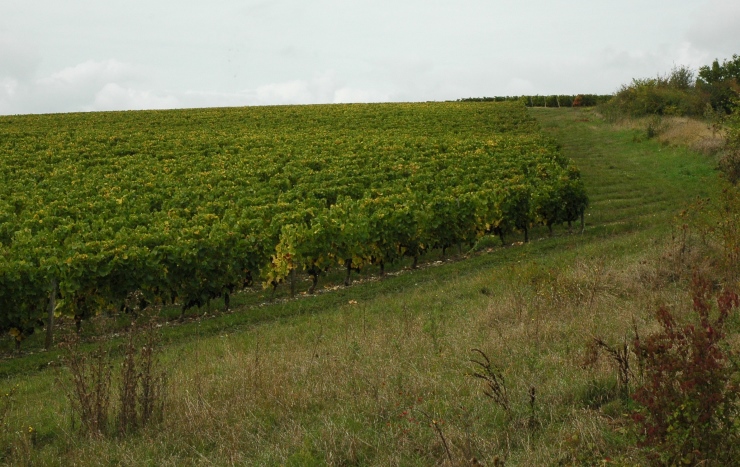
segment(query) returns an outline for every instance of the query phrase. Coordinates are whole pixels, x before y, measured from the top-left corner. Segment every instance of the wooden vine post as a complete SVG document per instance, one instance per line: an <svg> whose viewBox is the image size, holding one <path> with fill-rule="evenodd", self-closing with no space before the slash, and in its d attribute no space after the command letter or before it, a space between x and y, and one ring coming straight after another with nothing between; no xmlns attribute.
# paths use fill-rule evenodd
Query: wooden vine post
<svg viewBox="0 0 740 467"><path fill-rule="evenodd" d="M290 272L290 289L291 297L295 297L296 293L296 269L292 268Z"/></svg>
<svg viewBox="0 0 740 467"><path fill-rule="evenodd" d="M46 335L45 342L45 350L49 350L53 342L53 337L54 315L55 310L56 306L57 284L56 279L52 279L51 284L51 288L48 309L48 314Z"/></svg>

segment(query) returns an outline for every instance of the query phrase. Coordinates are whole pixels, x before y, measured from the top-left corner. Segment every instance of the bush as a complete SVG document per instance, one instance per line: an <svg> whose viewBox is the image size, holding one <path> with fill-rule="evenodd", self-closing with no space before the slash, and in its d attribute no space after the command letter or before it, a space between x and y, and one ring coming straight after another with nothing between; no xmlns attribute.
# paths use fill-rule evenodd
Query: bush
<svg viewBox="0 0 740 467"><path fill-rule="evenodd" d="M728 149L724 151L718 163L720 169L731 184L737 185L740 180L740 148L735 148L733 149Z"/></svg>
<svg viewBox="0 0 740 467"><path fill-rule="evenodd" d="M718 111L725 113L730 113L734 106L733 101L737 98L740 93L740 56L734 54L731 60L724 60L721 65L716 58L711 66L704 66L699 69L697 82L697 86L707 97L713 108Z"/></svg>
<svg viewBox="0 0 740 467"><path fill-rule="evenodd" d="M733 112L726 120L726 128L725 149L720 159L719 164L720 169L724 174L727 180L735 186L740 180L740 100L734 100Z"/></svg>
<svg viewBox="0 0 740 467"><path fill-rule="evenodd" d="M633 79L632 83L622 86L611 100L605 104L601 105L601 111L608 119L613 120L624 117L638 117L654 115L663 116L703 116L708 102L708 97L694 86L695 74L690 68L683 66L673 67L670 75L644 79Z"/></svg>
<svg viewBox="0 0 740 467"><path fill-rule="evenodd" d="M675 88L662 79L644 79L642 80L635 80L629 85L623 85L609 104L615 107L627 116L634 117L653 115L678 116L690 116L703 115L706 103L702 96L691 89Z"/></svg>
<svg viewBox="0 0 740 467"><path fill-rule="evenodd" d="M724 344L725 328L730 312L740 304L737 294L726 289L717 298L717 313L710 304L712 285L695 275L693 283L693 309L697 321L681 325L667 307L661 307L656 315L662 330L642 340L635 337L634 347L645 383L634 392L633 398L641 407L633 414L633 420L637 423L642 444L651 449L651 456L655 461L666 465L710 463L715 462L725 466L740 456L739 429L737 421L739 396L738 369L731 361L731 354Z"/></svg>

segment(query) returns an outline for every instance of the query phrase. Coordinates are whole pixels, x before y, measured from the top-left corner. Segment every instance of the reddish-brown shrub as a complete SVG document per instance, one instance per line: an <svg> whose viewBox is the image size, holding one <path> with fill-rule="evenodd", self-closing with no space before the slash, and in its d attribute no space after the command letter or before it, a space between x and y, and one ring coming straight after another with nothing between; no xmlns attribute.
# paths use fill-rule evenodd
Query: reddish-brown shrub
<svg viewBox="0 0 740 467"><path fill-rule="evenodd" d="M667 307L661 307L656 315L661 327L660 331L643 339L635 338L634 348L643 369L644 384L635 391L633 398L641 406L633 415L633 420L638 424L642 445L653 449L652 457L661 464L673 465L689 462L692 466L701 461L723 463L737 458L738 453L738 370L731 360L731 354L724 342L727 321L731 311L738 306L740 301L736 293L726 290L718 294L716 313L711 304L712 285L696 275L693 281L693 306L696 322L681 324Z"/></svg>

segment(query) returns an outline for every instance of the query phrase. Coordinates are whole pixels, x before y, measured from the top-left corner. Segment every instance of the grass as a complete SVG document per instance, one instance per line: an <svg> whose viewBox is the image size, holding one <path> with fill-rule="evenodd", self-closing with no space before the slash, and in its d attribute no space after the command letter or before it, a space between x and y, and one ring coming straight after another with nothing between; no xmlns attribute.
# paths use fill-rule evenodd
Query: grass
<svg viewBox="0 0 740 467"><path fill-rule="evenodd" d="M692 118L671 116L657 117L630 118L622 120L617 124L621 128L634 130L636 139L647 138L647 130L650 125L655 132L655 138L664 145L678 147L685 147L709 156L714 155L723 149L724 143L724 132L719 125L709 123Z"/></svg>
<svg viewBox="0 0 740 467"><path fill-rule="evenodd" d="M78 465L437 465L495 465L496 458L510 465L596 464L607 458L632 465L644 461L627 428L628 401L619 396L616 367L606 356L589 362L589 344L596 335L611 345L619 344L635 323L644 331L654 327L652 313L662 302L680 311L690 309L689 296L666 256L677 212L696 198L717 195L712 161L693 151L635 137L637 130L610 126L588 109L532 109L544 128L562 144L563 152L580 166L591 198L584 234L571 234L560 228L551 239L544 228L536 231L529 245L485 248L461 261L444 261L425 268L293 300L284 300L285 290L274 303L263 305L261 292L239 296L235 312L161 327L164 345L160 358L169 371L168 408L164 422L123 438L82 440L70 431L70 408L64 394L65 369L55 363L58 354L38 352L3 362L2 391L19 386L6 419L9 453L4 460L15 464ZM480 368L470 361L481 357L471 349L482 349L503 378L510 404L508 412L484 395L485 382L471 375ZM341 282L339 277L326 279L329 286Z"/></svg>

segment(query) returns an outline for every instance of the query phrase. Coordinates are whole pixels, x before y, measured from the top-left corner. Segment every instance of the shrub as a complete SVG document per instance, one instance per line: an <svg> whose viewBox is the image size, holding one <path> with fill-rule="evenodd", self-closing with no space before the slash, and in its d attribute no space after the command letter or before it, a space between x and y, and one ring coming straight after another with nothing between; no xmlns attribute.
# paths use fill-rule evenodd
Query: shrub
<svg viewBox="0 0 740 467"><path fill-rule="evenodd" d="M718 164L720 169L731 184L737 185L740 180L740 149L731 149L723 152Z"/></svg>
<svg viewBox="0 0 740 467"><path fill-rule="evenodd" d="M699 69L697 82L697 86L707 97L713 108L718 111L725 113L731 112L734 106L733 102L740 93L740 56L734 54L731 60L724 60L721 65L716 58L711 66L704 66Z"/></svg>
<svg viewBox="0 0 740 467"><path fill-rule="evenodd" d="M650 115L687 116L702 115L706 106L706 102L699 93L693 92L692 88L678 88L671 86L670 82L660 78L655 79L635 79L631 84L622 86L609 104L615 107L627 116L638 117Z"/></svg>
<svg viewBox="0 0 740 467"><path fill-rule="evenodd" d="M731 184L736 185L740 179L740 99L735 99L732 114L725 120L726 124L726 128L725 149L719 162L719 166L727 179Z"/></svg>
<svg viewBox="0 0 740 467"><path fill-rule="evenodd" d="M673 465L685 463L717 462L723 465L740 455L738 436L738 369L732 364L730 351L724 345L725 325L732 309L738 307L740 301L736 293L725 289L717 298L717 313L711 305L711 284L695 275L693 282L693 309L697 321L681 325L667 307L661 307L656 315L662 330L642 340L638 336L633 342L645 383L634 392L633 399L641 406L632 416L638 427L642 444L652 450L651 457L661 464Z"/></svg>
<svg viewBox="0 0 740 467"><path fill-rule="evenodd" d="M690 68L683 66L677 66L667 75L654 78L638 79L633 79L632 83L622 86L610 101L600 106L601 113L610 120L614 120L624 117L640 117L653 115L664 116L700 116L704 114L709 97L705 93L698 90L695 85L695 74Z"/></svg>

